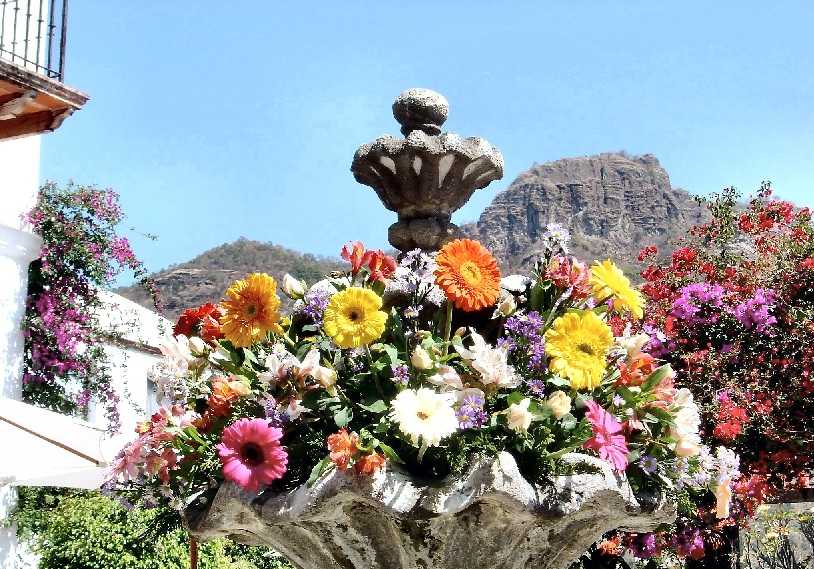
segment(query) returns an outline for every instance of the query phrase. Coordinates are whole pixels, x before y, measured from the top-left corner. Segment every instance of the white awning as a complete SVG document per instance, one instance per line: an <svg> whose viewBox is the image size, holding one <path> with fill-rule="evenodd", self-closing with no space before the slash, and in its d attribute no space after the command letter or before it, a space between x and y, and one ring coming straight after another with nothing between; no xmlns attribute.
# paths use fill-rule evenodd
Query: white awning
<svg viewBox="0 0 814 569"><path fill-rule="evenodd" d="M99 488L103 482L108 466L118 452L130 438L121 434L112 438L104 431L80 419L68 416L10 399L0 399L0 484L10 484L16 486L48 486L92 489Z"/></svg>

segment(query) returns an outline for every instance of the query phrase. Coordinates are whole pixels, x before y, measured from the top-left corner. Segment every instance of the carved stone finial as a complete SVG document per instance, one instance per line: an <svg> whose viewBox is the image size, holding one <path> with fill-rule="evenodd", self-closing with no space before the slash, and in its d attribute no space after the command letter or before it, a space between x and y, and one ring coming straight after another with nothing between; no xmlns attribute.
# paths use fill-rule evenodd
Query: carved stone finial
<svg viewBox="0 0 814 569"><path fill-rule="evenodd" d="M415 130L420 130L431 135L440 134L442 125L448 117L449 105L447 99L441 94L429 89L419 88L404 90L395 100L392 107L394 117L402 125L401 131L404 136Z"/></svg>
<svg viewBox="0 0 814 569"><path fill-rule="evenodd" d="M474 191L503 176L503 159L500 151L481 138L464 138L452 133L441 133L441 127L447 118L448 102L442 95L427 89L409 89L398 96L393 105L393 114L402 126L403 140L387 135L360 147L355 154L351 169L357 181L374 189L386 208L398 213L398 221L389 228L389 242L396 248L404 252L418 247L425 250L436 250L446 242L461 236L460 229L451 222L451 215L468 201Z"/></svg>

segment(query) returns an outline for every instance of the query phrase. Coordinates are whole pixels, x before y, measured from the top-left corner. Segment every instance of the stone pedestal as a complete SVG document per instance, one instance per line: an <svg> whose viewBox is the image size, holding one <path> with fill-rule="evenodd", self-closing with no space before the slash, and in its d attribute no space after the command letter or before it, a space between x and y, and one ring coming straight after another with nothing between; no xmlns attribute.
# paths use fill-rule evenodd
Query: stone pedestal
<svg viewBox="0 0 814 569"><path fill-rule="evenodd" d="M403 252L416 248L435 251L448 241L462 236L459 228L451 222L451 215L468 201L474 191L503 176L503 159L501 153L484 139L475 137L465 138L453 133L442 133L441 128L448 115L448 102L442 95L428 89L409 89L398 96L393 105L393 115L401 125L403 139L386 135L360 147L353 158L351 169L357 181L373 188L386 208L398 213L398 221L390 227L388 235L391 245Z"/></svg>
<svg viewBox="0 0 814 569"><path fill-rule="evenodd" d="M229 536L243 543L272 546L302 569L564 569L606 532L615 528L646 532L675 519L675 508L657 496L635 496L627 482L613 473L606 462L581 454L567 455L562 459L584 473L557 477L547 486L532 485L522 477L512 456L504 451L495 459L478 461L466 475L437 485L423 484L396 470L383 471L371 479L332 471L309 488L302 486L290 492L255 498L231 484L223 484L210 505L194 505L186 512L189 530L200 539Z"/></svg>

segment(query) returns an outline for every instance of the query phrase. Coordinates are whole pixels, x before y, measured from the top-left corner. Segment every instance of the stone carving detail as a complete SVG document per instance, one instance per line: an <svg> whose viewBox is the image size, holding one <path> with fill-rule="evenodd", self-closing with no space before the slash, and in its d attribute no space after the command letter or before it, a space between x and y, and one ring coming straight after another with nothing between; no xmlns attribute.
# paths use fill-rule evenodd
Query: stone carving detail
<svg viewBox="0 0 814 569"><path fill-rule="evenodd" d="M497 458L478 461L466 475L438 485L425 485L398 471L387 470L370 479L332 471L310 488L303 486L289 492L254 498L230 483L222 485L208 508L194 507L186 512L189 530L201 540L228 535L242 543L273 546L301 569L420 569L564 569L604 533L615 528L646 532L675 519L675 509L661 497L635 496L625 480L616 476L605 461L579 454L566 455L562 460L581 467L589 473L556 477L551 485L534 486L522 477L512 456L502 451Z"/></svg>
<svg viewBox="0 0 814 569"><path fill-rule="evenodd" d="M386 135L360 147L354 157L351 169L357 181L373 188L386 208L398 213L398 221L389 228L389 242L402 251L418 248L433 250L440 248L444 243L461 235L459 228L450 221L452 213L464 205L476 190L503 176L503 159L501 153L482 138L464 138L452 133L441 133L441 125L445 122L448 111L448 103L442 95L427 89L411 89L402 93L393 103L393 114L400 124L404 139Z"/></svg>

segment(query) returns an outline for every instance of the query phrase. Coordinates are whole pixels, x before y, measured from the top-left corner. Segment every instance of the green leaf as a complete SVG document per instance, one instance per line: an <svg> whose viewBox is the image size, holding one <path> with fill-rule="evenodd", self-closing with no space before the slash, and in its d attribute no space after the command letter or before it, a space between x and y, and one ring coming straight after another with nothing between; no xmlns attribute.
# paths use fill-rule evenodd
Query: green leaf
<svg viewBox="0 0 814 569"><path fill-rule="evenodd" d="M353 416L352 411L345 407L340 407L334 414L334 420L336 424L339 428L343 428L347 426Z"/></svg>
<svg viewBox="0 0 814 569"><path fill-rule="evenodd" d="M386 457L393 462L400 464L404 464L404 462L398 455L393 448L379 441L378 446Z"/></svg>
<svg viewBox="0 0 814 569"><path fill-rule="evenodd" d="M668 364L666 364L653 371L642 386L642 391L650 391L654 388L670 373L672 373L672 367Z"/></svg>
<svg viewBox="0 0 814 569"><path fill-rule="evenodd" d="M569 380L558 375L553 375L547 379L547 383L548 383L557 387L570 387L570 382Z"/></svg>
<svg viewBox="0 0 814 569"><path fill-rule="evenodd" d="M332 467L333 467L333 463L331 462L329 457L325 457L316 464L312 470L310 475L306 483L307 487L311 487L320 477Z"/></svg>
<svg viewBox="0 0 814 569"><path fill-rule="evenodd" d="M510 405L518 403L526 397L522 392L514 391L508 395L507 400L507 404Z"/></svg>
<svg viewBox="0 0 814 569"><path fill-rule="evenodd" d="M568 430L572 430L576 427L578 423L576 417L570 413L562 416L560 420L560 424L563 429Z"/></svg>
<svg viewBox="0 0 814 569"><path fill-rule="evenodd" d="M358 406L372 413L377 413L377 414L385 412L389 407L380 399L369 404L365 404L359 403Z"/></svg>
<svg viewBox="0 0 814 569"><path fill-rule="evenodd" d="M383 348L387 355L389 359L391 365L398 365L402 363L398 356L398 350L393 346L389 344L383 344Z"/></svg>

